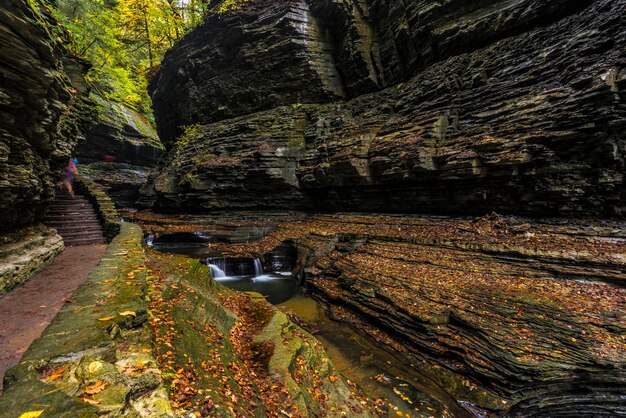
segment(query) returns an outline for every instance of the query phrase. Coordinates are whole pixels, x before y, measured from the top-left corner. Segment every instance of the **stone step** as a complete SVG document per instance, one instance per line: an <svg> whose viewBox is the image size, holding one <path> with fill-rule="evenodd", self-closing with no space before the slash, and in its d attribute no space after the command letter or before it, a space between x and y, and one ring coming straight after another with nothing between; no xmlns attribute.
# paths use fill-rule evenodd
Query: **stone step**
<svg viewBox="0 0 626 418"><path fill-rule="evenodd" d="M88 202L75 202L72 204L60 204L54 203L50 205L49 204L48 210L51 211L56 211L60 210L61 211L73 208L92 208L93 206Z"/></svg>
<svg viewBox="0 0 626 418"><path fill-rule="evenodd" d="M66 214L57 214L45 217L45 223L55 223L56 225L63 224L67 222L73 223L94 221L98 221L98 217L93 213L76 213L70 214L64 213Z"/></svg>
<svg viewBox="0 0 626 418"><path fill-rule="evenodd" d="M64 237L64 244L67 246L90 245L88 244L105 244L106 240L102 237L100 238L91 238L71 239L67 239L67 241Z"/></svg>
<svg viewBox="0 0 626 418"><path fill-rule="evenodd" d="M55 220L51 219L46 219L46 225L54 227L68 225L84 225L85 227L92 226L100 226L100 222L97 217L83 217L79 218L69 217L65 217L65 219L59 219Z"/></svg>
<svg viewBox="0 0 626 418"><path fill-rule="evenodd" d="M85 230L83 231L79 230L76 230L72 231L65 231L59 234L64 238L83 237L98 236L96 237L104 236L102 230Z"/></svg>
<svg viewBox="0 0 626 418"><path fill-rule="evenodd" d="M76 195L73 199L70 195L62 196L57 195L53 201L54 202L71 202L84 201L88 201L87 197Z"/></svg>
<svg viewBox="0 0 626 418"><path fill-rule="evenodd" d="M97 213L89 200L82 196L77 195L74 199L65 192L59 192L49 207L45 222L49 226L54 227L64 240L65 245L69 246L94 244L107 242L103 232Z"/></svg>
<svg viewBox="0 0 626 418"><path fill-rule="evenodd" d="M101 234L103 233L97 233L89 232L91 233L83 234L69 234L61 235L61 238L62 236L64 242L72 242L79 241L87 239L94 239L104 241L105 239L104 235Z"/></svg>
<svg viewBox="0 0 626 418"><path fill-rule="evenodd" d="M81 234L86 234L90 233L97 234L102 234L102 228L98 225L94 226L83 227L79 226L73 226L59 227L55 228L61 236Z"/></svg>
<svg viewBox="0 0 626 418"><path fill-rule="evenodd" d="M68 208L64 210L52 210L48 212L48 216L55 216L74 213L91 213L95 215L96 213L92 207L85 207L81 208L71 207L73 208Z"/></svg>

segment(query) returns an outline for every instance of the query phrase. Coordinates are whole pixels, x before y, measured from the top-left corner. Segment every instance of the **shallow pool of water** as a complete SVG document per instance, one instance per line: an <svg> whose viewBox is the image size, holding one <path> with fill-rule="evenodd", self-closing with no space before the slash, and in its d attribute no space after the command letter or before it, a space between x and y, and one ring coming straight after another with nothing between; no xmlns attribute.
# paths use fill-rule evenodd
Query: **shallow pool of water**
<svg viewBox="0 0 626 418"><path fill-rule="evenodd" d="M299 287L296 282L291 276L291 273L269 273L254 277L252 276L244 276L222 277L215 280L229 288L242 291L251 291L259 293L265 296L268 301L273 304L278 304L283 303L294 297L299 291Z"/></svg>
<svg viewBox="0 0 626 418"><path fill-rule="evenodd" d="M389 416L430 417L472 417L470 413L464 409L446 392L430 380L386 351L376 346L359 335L355 330L344 324L330 319L325 313L323 306L316 301L301 294L296 295L278 306L282 309L291 311L304 321L303 327L312 333L322 344L336 369L360 388L371 398L386 399L397 408L391 410Z"/></svg>

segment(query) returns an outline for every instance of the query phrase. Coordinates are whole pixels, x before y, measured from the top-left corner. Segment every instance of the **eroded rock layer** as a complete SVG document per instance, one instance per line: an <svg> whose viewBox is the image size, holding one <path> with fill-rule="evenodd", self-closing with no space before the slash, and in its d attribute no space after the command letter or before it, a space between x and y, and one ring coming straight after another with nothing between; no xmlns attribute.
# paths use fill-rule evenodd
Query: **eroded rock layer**
<svg viewBox="0 0 626 418"><path fill-rule="evenodd" d="M52 261L64 248L63 238L55 230L39 224L5 235L0 238L0 296L14 288L40 271Z"/></svg>
<svg viewBox="0 0 626 418"><path fill-rule="evenodd" d="M534 224L518 219L493 216L473 220L383 216L335 215L286 222L265 238L253 243L229 246L227 251L261 255L287 241L295 243L299 254L294 274L302 276L314 295L323 299L336 319L346 321L405 358L406 362L429 375L457 399L511 416L615 416L626 407L622 392L626 379L626 292L623 287L626 276L625 230L618 224L582 224L578 225Z"/></svg>
<svg viewBox="0 0 626 418"><path fill-rule="evenodd" d="M134 110L120 103L116 103L92 93L90 97L97 104L98 116L97 124L85 134L85 141L78 146L77 153L81 163L90 162L102 162L107 157L111 157L118 163L132 164L139 166L154 166L164 150L154 129L146 117Z"/></svg>
<svg viewBox="0 0 626 418"><path fill-rule="evenodd" d="M330 210L460 213L494 211L534 214L564 214L585 213L614 216L624 214L624 166L626 110L623 97L626 77L624 48L618 47L626 42L625 1L500 1L496 2L360 1L335 2L312 0L273 5L268 1L251 2L243 10L212 17L169 52L152 87L157 124L171 152L145 195L155 207L209 210L226 207L249 208L305 207ZM203 124L191 141L176 141L190 125ZM262 199L256 199L259 178L269 178ZM264 141L263 163L252 157ZM285 142L291 144L285 160ZM287 186L289 199L281 199Z"/></svg>
<svg viewBox="0 0 626 418"><path fill-rule="evenodd" d="M6 0L0 8L0 224L0 229L8 229L34 222L42 217L46 205L54 196L54 187L58 174L82 136L82 132L92 117L92 109L83 98L88 89L81 74L89 64L71 59L59 40L67 37L56 21L49 16L46 7L35 1Z"/></svg>

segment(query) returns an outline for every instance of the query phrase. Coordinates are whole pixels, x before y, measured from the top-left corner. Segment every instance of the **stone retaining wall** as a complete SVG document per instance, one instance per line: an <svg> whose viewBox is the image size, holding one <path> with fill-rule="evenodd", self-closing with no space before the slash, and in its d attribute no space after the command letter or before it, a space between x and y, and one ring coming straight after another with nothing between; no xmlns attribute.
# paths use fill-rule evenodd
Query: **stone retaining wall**
<svg viewBox="0 0 626 418"><path fill-rule="evenodd" d="M27 280L46 266L65 248L61 236L57 234L55 230L41 225L34 225L6 235L0 238L0 296Z"/></svg>

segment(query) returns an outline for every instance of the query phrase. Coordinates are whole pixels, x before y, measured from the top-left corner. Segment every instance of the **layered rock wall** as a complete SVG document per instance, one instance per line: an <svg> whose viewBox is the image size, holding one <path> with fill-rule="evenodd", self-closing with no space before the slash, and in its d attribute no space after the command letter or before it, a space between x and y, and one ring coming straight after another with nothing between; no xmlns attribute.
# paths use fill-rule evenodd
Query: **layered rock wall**
<svg viewBox="0 0 626 418"><path fill-rule="evenodd" d="M57 256L64 248L63 238L53 229L40 225L35 225L11 234L7 234L0 238L0 296L17 286L41 270Z"/></svg>
<svg viewBox="0 0 626 418"><path fill-rule="evenodd" d="M302 280L313 295L324 300L333 318L350 324L402 359L405 363L429 376L456 399L490 410L494 416L530 417L617 416L626 408L626 401L621 395L626 377L625 325L626 271L625 231L621 222L571 222L564 224L536 223L528 219L492 215L475 219L386 215L359 215L333 214L282 223L261 240L226 246L220 251L248 256L270 253L285 242L296 246L298 255L292 272Z"/></svg>
<svg viewBox="0 0 626 418"><path fill-rule="evenodd" d="M90 96L96 104L99 116L96 125L85 134L85 141L78 145L77 154L81 163L101 162L108 156L114 157L116 162L144 166L154 166L163 152L163 148L154 129L149 121L140 113L121 104L110 101L96 94Z"/></svg>
<svg viewBox="0 0 626 418"><path fill-rule="evenodd" d="M88 64L75 59L71 59L59 40L66 36L55 20L51 18L46 7L36 2L27 2L19 0L6 0L0 10L0 231L31 223L41 218L45 209L45 204L53 198L55 182L59 173L82 136L81 132L92 116L92 109L84 98L87 88L81 73Z"/></svg>
<svg viewBox="0 0 626 418"><path fill-rule="evenodd" d="M623 0L565 1L432 2L332 1L312 0L272 6L272 2L253 2L240 11L212 17L169 52L152 86L157 125L171 152L147 191L150 203L161 208L221 209L230 198L236 207L306 207L319 210L340 210L453 213L496 211L535 214L589 214L617 216L624 214L625 118L623 91L626 81L625 58L626 26ZM238 198L254 191L256 184L247 178L273 177L259 205ZM241 155L250 155L265 140L269 143L266 165L253 164ZM280 157L285 137L302 138L287 165ZM188 126L203 124L198 141L175 141ZM227 173L204 158L198 147L206 154L232 159ZM275 123L259 129L257 120L292 120L292 124ZM231 132L246 132L247 139L218 132L226 125ZM282 184L291 184L288 200L282 199ZM219 187L226 182L237 185L239 195L231 195L232 187ZM193 184L184 178L191 171L195 177Z"/></svg>

